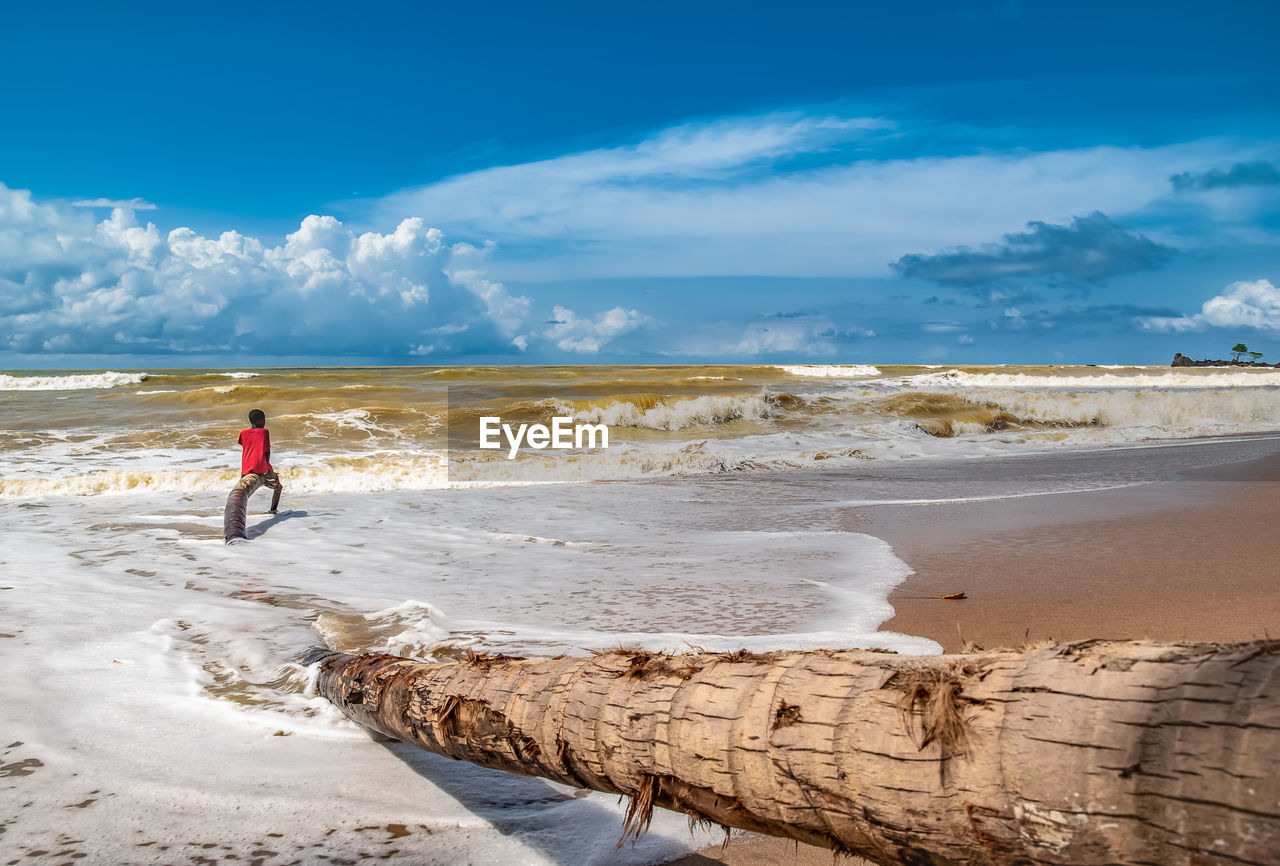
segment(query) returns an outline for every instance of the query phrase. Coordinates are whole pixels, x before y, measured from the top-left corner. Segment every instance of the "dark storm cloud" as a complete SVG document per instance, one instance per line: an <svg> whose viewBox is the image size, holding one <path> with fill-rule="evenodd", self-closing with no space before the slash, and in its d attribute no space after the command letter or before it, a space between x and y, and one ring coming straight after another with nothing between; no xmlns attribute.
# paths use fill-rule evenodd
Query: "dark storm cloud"
<svg viewBox="0 0 1280 866"><path fill-rule="evenodd" d="M1039 221L1028 223L1026 232L1005 234L1000 243L985 245L979 249L962 247L934 255L914 254L904 256L891 264L901 277L919 278L950 286L971 289L1014 281L1064 279L1068 281L1096 284L1116 275L1158 268L1171 258L1174 250L1114 224L1103 212L1096 211L1088 215L1073 218L1068 225L1055 225Z"/></svg>
<svg viewBox="0 0 1280 866"><path fill-rule="evenodd" d="M1270 162L1258 161L1247 163L1238 163L1228 170L1216 169L1201 173L1187 172L1177 174L1169 177L1174 189L1179 192L1251 186L1264 186L1280 184L1280 170Z"/></svg>

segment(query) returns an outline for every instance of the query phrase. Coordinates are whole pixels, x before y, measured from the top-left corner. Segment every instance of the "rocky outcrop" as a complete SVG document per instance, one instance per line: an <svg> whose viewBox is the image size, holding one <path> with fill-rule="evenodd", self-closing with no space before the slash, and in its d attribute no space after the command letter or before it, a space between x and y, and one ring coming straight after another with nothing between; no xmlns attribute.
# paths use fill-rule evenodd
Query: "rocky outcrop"
<svg viewBox="0 0 1280 866"><path fill-rule="evenodd" d="M1271 368L1280 368L1280 363L1270 364L1264 362L1252 361L1248 362L1222 359L1216 360L1194 360L1180 353L1176 353L1170 367L1248 367Z"/></svg>

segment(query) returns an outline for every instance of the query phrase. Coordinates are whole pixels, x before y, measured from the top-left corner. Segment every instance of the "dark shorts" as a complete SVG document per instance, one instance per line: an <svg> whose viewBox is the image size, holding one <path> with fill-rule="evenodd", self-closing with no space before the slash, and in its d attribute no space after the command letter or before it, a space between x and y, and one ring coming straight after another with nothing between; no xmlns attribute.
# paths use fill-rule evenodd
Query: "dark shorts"
<svg viewBox="0 0 1280 866"><path fill-rule="evenodd" d="M241 476L241 482L242 484L251 479L256 479L260 480L261 485L271 489L275 489L282 490L282 484L275 471L273 470L262 474L250 473Z"/></svg>

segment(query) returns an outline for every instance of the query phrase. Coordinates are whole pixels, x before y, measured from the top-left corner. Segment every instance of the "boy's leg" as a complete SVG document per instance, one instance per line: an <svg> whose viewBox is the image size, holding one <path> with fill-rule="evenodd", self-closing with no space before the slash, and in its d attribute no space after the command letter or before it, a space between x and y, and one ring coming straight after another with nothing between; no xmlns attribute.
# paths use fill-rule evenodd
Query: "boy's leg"
<svg viewBox="0 0 1280 866"><path fill-rule="evenodd" d="M282 491L282 485L276 473L272 471L263 476L265 485L273 489L273 495L269 513L275 514L277 512Z"/></svg>

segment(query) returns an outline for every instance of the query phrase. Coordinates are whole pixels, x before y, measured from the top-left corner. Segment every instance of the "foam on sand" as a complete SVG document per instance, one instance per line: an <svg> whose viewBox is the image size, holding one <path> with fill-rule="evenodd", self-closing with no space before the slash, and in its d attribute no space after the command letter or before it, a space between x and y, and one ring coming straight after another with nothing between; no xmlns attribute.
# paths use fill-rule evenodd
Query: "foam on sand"
<svg viewBox="0 0 1280 866"><path fill-rule="evenodd" d="M60 384L60 392L9 393L0 454L0 607L10 625L0 626L0 758L15 796L0 799L4 844L17 860L43 850L92 862L303 861L376 857L418 863L653 863L713 841L701 830L691 839L682 817L658 811L650 836L614 855L623 809L613 799L482 769L372 739L315 694L298 654L319 643L354 652L391 651L444 662L472 651L542 656L630 646L664 650L876 647L914 653L938 651L931 640L877 630L889 614L888 593L910 570L886 541L850 529L849 503L974 501L1139 483L1204 463L1205 455L1276 447L1280 401L1266 372L1052 369L933 371L890 367L893 378L784 372L765 367L277 371L245 383L213 371L163 372L165 393L141 395L100 373L12 377ZM439 428L492 404L534 421L562 408L614 421L610 447L490 459L476 452L447 465ZM270 418L274 461L286 485L280 515L264 515L265 493L249 505L248 544L223 545L221 515L240 460L233 443L246 409L262 402ZM483 381L482 395L460 407L446 402L440 381Z"/></svg>
<svg viewBox="0 0 1280 866"><path fill-rule="evenodd" d="M389 651L445 661L471 650L537 655L615 648L620 643L666 649L875 646L936 652L933 642L874 631L889 612L885 594L907 571L884 543L859 533L691 529L685 495L652 484L645 491L593 484L564 499L526 488L301 497L286 491L287 514L264 516L251 505L250 544L225 547L220 536L221 495L143 495L124 510L101 496L1 509L0 593L15 625L4 637L0 722L10 746L4 761L31 769L6 780L15 793L0 809L8 849L82 852L88 862L170 863L206 856L302 860L367 853L396 862L655 863L715 843L715 833L689 830L684 816L658 811L648 836L614 854L625 806L612 797L489 770L376 741L310 690L310 671L295 661L301 652L322 642L354 652ZM663 518L636 523L637 495L656 497L641 510Z"/></svg>

